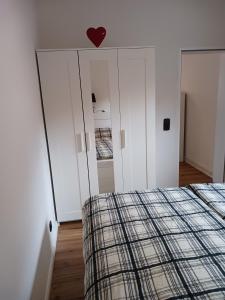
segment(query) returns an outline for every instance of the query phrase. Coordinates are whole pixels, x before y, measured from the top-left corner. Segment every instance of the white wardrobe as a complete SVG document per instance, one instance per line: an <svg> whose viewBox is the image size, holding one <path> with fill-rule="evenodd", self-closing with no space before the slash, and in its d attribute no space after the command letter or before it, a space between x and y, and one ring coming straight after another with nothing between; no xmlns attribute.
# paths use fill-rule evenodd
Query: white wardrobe
<svg viewBox="0 0 225 300"><path fill-rule="evenodd" d="M111 49L49 50L39 50L37 53L44 113L46 123L55 198L58 222L82 219L82 204L91 196L104 192L125 192L133 190L141 190L153 187L155 183L155 168L154 164L155 158L155 71L154 64L155 60L153 48L115 48ZM104 156L107 151L112 151L110 156Z"/></svg>

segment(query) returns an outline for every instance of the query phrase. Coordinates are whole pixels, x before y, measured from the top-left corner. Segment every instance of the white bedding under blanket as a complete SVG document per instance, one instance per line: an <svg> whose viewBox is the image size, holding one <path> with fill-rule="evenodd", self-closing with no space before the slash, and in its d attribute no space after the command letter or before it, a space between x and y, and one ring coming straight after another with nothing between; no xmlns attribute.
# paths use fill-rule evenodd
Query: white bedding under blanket
<svg viewBox="0 0 225 300"><path fill-rule="evenodd" d="M83 207L84 219L84 236L85 284L85 299L225 299L225 222L201 200L187 188L173 188L120 194L106 194L97 196L87 201Z"/></svg>
<svg viewBox="0 0 225 300"><path fill-rule="evenodd" d="M225 219L225 184L219 183L210 183L208 184L192 184L189 186L194 192L200 198L210 207L222 217L222 219Z"/></svg>

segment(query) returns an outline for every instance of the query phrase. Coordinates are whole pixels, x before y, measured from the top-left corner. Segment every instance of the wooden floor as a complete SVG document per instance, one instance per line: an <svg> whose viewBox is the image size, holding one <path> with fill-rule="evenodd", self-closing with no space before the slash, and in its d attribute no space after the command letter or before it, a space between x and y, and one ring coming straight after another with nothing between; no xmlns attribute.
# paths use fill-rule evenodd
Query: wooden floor
<svg viewBox="0 0 225 300"><path fill-rule="evenodd" d="M51 294L50 300L76 300L83 299L83 288L84 268L82 252L82 222L72 222L63 224L59 228L59 233L58 238L56 255L53 276ZM184 186L193 183L211 182L211 178L202 173L189 165L185 163L180 163L180 186Z"/></svg>
<svg viewBox="0 0 225 300"><path fill-rule="evenodd" d="M212 182L212 178L204 174L198 170L186 163L180 163L180 167L179 182L179 186L185 186L192 183L208 183Z"/></svg>
<svg viewBox="0 0 225 300"><path fill-rule="evenodd" d="M73 222L61 224L59 228L58 240L53 274L51 293L50 300L73 300L84 299L83 295L84 291L83 287L84 277L84 269L82 249L82 222L81 221L77 222Z"/></svg>

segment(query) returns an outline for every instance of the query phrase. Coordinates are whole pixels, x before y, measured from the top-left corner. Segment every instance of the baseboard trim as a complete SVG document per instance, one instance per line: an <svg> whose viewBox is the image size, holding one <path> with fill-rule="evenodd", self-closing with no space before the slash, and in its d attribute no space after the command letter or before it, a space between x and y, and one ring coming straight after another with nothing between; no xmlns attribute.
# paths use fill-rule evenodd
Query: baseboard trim
<svg viewBox="0 0 225 300"><path fill-rule="evenodd" d="M55 244L53 250L53 254L52 254L49 266L49 268L47 280L45 296L44 300L49 300L50 296L51 288L52 278L54 266L55 256L56 252L56 248L58 233L58 228L59 224L57 223L56 222L57 227L56 225L56 233L55 231L56 239Z"/></svg>
<svg viewBox="0 0 225 300"><path fill-rule="evenodd" d="M196 163L191 160L190 160L187 158L185 158L185 162L189 164L193 167L201 172L206 175L212 178L212 172L211 172L207 170L203 167Z"/></svg>

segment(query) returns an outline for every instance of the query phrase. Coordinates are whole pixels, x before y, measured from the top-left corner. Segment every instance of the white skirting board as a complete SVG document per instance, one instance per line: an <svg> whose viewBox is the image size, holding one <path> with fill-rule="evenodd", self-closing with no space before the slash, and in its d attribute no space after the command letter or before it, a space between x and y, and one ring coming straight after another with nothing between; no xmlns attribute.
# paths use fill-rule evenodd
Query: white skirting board
<svg viewBox="0 0 225 300"><path fill-rule="evenodd" d="M207 170L203 167L196 163L186 158L185 157L185 162L201 172L206 175L210 177L212 177L212 172L211 172Z"/></svg>
<svg viewBox="0 0 225 300"><path fill-rule="evenodd" d="M43 233L41 246L39 252L38 260L36 264L35 272L33 282L33 286L29 300L48 300L50 295L51 286L53 269L56 250L57 239L58 233L58 224L55 220L52 223L52 230L50 234L49 230L49 226L47 222Z"/></svg>
<svg viewBox="0 0 225 300"><path fill-rule="evenodd" d="M51 288L52 279L54 264L55 257L55 253L54 252L54 256L51 257L51 259L50 263L48 276L47 281L46 288L45 299L43 300L49 300L50 296Z"/></svg>
<svg viewBox="0 0 225 300"><path fill-rule="evenodd" d="M81 220L82 218L82 209L77 210L65 211L58 213L58 221L61 222L67 222L77 220ZM84 200L83 202L85 202Z"/></svg>
<svg viewBox="0 0 225 300"><path fill-rule="evenodd" d="M54 243L53 252L50 260L49 269L47 280L46 286L45 299L43 300L49 300L50 296L51 288L52 278L54 266L55 256L56 252L56 248L58 233L58 228L59 224L58 223L54 223L56 224L56 229L54 233L54 238L53 236Z"/></svg>

